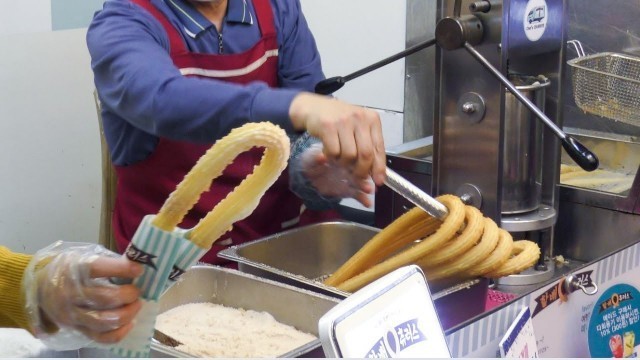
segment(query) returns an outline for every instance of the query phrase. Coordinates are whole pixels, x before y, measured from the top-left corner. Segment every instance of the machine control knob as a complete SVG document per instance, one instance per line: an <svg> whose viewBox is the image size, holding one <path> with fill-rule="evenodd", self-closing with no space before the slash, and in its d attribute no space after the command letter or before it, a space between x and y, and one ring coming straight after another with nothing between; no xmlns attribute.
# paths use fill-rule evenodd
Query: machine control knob
<svg viewBox="0 0 640 360"><path fill-rule="evenodd" d="M439 46L447 50L453 50L461 48L467 43L474 45L478 44L482 41L483 33L483 25L479 18L473 15L467 15L456 18L449 17L441 19L436 26L435 35L437 43Z"/></svg>

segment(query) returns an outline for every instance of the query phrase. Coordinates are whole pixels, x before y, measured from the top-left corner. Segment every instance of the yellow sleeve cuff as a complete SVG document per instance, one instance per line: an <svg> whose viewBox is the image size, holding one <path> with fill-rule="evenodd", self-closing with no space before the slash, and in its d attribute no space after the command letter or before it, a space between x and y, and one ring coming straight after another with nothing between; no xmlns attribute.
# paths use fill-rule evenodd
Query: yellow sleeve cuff
<svg viewBox="0 0 640 360"><path fill-rule="evenodd" d="M24 294L21 285L25 270L31 259L32 255L11 252L7 247L0 246L0 327L16 327L25 329L31 331L26 311Z"/></svg>

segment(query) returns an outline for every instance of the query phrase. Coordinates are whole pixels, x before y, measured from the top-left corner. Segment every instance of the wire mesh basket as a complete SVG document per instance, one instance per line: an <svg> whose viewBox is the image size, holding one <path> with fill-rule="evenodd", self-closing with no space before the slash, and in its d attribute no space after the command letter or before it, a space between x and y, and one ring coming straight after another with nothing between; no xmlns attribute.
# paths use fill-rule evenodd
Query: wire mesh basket
<svg viewBox="0 0 640 360"><path fill-rule="evenodd" d="M572 78L575 101L578 107L585 112L640 127L640 58L616 53L598 53L593 55L585 56L580 45L579 57L567 62L573 71Z"/></svg>

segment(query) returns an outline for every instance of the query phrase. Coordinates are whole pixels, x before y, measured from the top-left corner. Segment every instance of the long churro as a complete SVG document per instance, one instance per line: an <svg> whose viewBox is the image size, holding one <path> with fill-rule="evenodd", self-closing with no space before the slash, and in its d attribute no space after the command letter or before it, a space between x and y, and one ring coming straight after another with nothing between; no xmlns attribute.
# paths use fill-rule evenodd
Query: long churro
<svg viewBox="0 0 640 360"><path fill-rule="evenodd" d="M487 256L495 250L499 237L499 228L491 218L484 218L484 227L482 236L479 242L468 251L451 261L446 263L435 266L427 266L424 264L418 263L424 270L428 280L437 280L452 277L463 272L484 260Z"/></svg>
<svg viewBox="0 0 640 360"><path fill-rule="evenodd" d="M201 194L209 188L213 180L220 176L226 167L241 153L249 150L254 147L264 147L265 151L259 165L255 166L254 172L245 178L242 182L187 234L187 238L200 247L206 249L210 248L217 239L231 228L234 223L247 217L257 207L262 196L277 179L286 166L289 155L289 140L284 130L271 123L263 122L261 123L250 123L232 130L229 134L215 143L201 158L165 202L153 221L153 225L165 231L173 231L185 215L198 200Z"/></svg>
<svg viewBox="0 0 640 360"><path fill-rule="evenodd" d="M469 277L481 276L498 268L509 259L513 249L513 238L508 232L502 229L499 229L499 239L495 249L484 261L469 269L465 274Z"/></svg>
<svg viewBox="0 0 640 360"><path fill-rule="evenodd" d="M380 259L376 253L368 252L360 256L363 257L374 257L376 260L373 266L335 286L342 290L351 292L356 290L376 279L402 266L414 263L419 259L424 257L430 254L441 246L454 236L461 227L464 221L465 214L464 205L458 197L451 195L442 195L436 199L446 205L450 212L438 230L424 239L420 242L411 246L407 249L379 263Z"/></svg>
<svg viewBox="0 0 640 360"><path fill-rule="evenodd" d="M419 208L415 207L402 215L387 227L388 231L382 231L378 233L350 258L324 282L327 285L334 286L361 272L374 265L379 258L385 258L404 246L429 234L433 233L441 223L438 219L432 217ZM374 253L377 256L369 256Z"/></svg>
<svg viewBox="0 0 640 360"><path fill-rule="evenodd" d="M540 249L534 242L527 240L520 240L513 243L512 257L510 258L494 271L488 272L484 274L485 277L496 278L518 273L530 267L536 263L540 255Z"/></svg>
<svg viewBox="0 0 640 360"><path fill-rule="evenodd" d="M347 292L352 292L401 266L416 264L423 269L428 280L437 281L448 279L463 279L481 276L488 277L499 277L517 273L531 266L539 259L540 251L537 244L526 240L514 242L511 234L497 226L493 220L483 217L479 210L471 206L465 206L455 195L444 195L437 198L449 209L449 214L443 222L431 217L418 208L414 208L400 217L380 232L323 283ZM424 237L417 244L412 241Z"/></svg>
<svg viewBox="0 0 640 360"><path fill-rule="evenodd" d="M470 206L465 206L465 219L464 230L457 236L452 239L431 255L423 258L426 262L417 261L417 265L424 263L430 266L437 266L461 255L475 245L481 237L484 229L484 222L482 214L477 208Z"/></svg>

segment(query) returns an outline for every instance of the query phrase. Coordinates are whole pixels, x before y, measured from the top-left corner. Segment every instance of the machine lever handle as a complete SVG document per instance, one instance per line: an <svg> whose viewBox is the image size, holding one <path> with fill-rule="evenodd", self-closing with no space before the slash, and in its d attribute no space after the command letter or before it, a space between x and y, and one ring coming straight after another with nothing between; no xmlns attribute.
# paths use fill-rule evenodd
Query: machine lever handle
<svg viewBox="0 0 640 360"><path fill-rule="evenodd" d="M574 161L585 171L592 171L598 168L599 161L596 155L578 141L568 135L561 129L550 119L529 99L525 96L499 71L470 44L466 41L463 47L493 75L522 103L542 121L562 142L563 147Z"/></svg>
<svg viewBox="0 0 640 360"><path fill-rule="evenodd" d="M583 169L587 171L592 171L598 168L599 162L598 158L592 152L576 139L568 135L565 138L561 139L562 145L565 150L574 161Z"/></svg>
<svg viewBox="0 0 640 360"><path fill-rule="evenodd" d="M347 82L370 72L388 64L412 54L416 52L436 44L436 39L430 39L414 45L396 54L377 62L357 71L345 76L339 76L328 78L317 83L315 87L315 92L319 94L328 95L340 89Z"/></svg>

